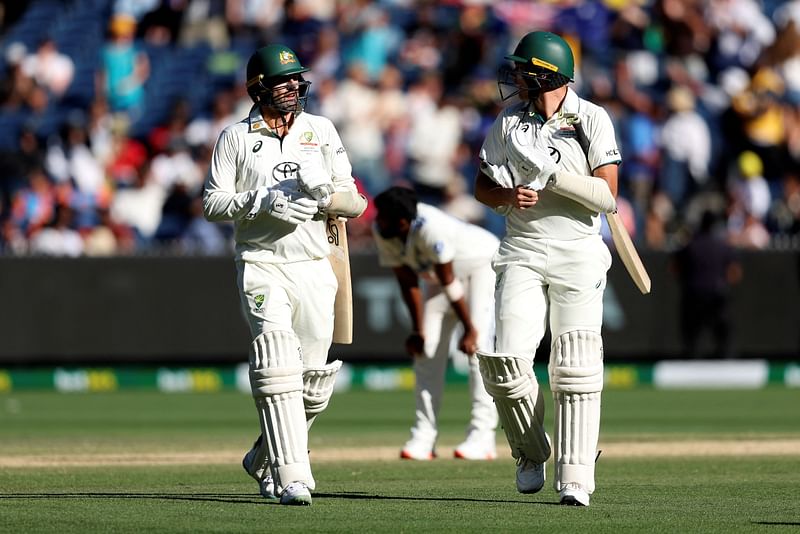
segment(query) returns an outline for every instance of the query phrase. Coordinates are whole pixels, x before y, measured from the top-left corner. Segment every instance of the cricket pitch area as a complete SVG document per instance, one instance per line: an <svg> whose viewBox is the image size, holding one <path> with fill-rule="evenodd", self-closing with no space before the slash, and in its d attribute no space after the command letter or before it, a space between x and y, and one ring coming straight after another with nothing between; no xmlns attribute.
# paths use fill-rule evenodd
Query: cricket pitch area
<svg viewBox="0 0 800 534"><path fill-rule="evenodd" d="M261 498L255 483L241 470L241 457L258 433L251 398L239 392L189 393L126 392L73 394L46 392L13 392L0 395L0 513L8 532L38 532L55 528L60 532L249 532L256 530L320 532L470 532L536 530L611 532L768 532L800 526L795 496L800 468L800 415L797 389L775 386L754 390L659 390L649 387L605 391L596 490L589 508L577 509L557 506L557 496L548 483L538 495L520 495L514 488L514 466L501 431L497 430L499 460L478 463L452 459L452 450L464 436L469 403L466 386L449 385L440 412L438 458L431 462L400 461L397 455L413 421L413 392L351 390L334 395L329 409L314 423L309 442L317 487L312 508L283 507ZM546 395L548 424L552 425L552 400Z"/></svg>

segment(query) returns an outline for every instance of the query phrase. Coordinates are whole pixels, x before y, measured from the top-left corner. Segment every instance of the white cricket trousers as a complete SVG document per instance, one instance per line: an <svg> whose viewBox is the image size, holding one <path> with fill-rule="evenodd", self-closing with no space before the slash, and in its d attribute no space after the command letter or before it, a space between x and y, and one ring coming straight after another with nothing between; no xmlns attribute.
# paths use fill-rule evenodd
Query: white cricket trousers
<svg viewBox="0 0 800 534"><path fill-rule="evenodd" d="M439 286L431 285L424 304L425 355L414 358L413 365L416 382L415 390L416 400L415 423L411 430L412 438L434 446L438 434L437 417L441 401L447 367L454 335L459 335L463 332L460 321L453 310L449 301ZM491 266L487 265L460 279L465 288L465 298L474 325L478 332L478 350L491 350L494 338L494 285L495 275ZM485 390L478 366L477 357L468 355L469 369L468 381L471 398L470 422L466 433L474 432L494 434L497 425L498 417L492 398Z"/></svg>
<svg viewBox="0 0 800 534"><path fill-rule="evenodd" d="M526 356L533 360L536 350L546 331L548 316L553 341L566 332L577 330L601 333L603 308L603 294L606 284L606 275L611 263L610 252L600 236L595 235L573 240L530 239L526 240L510 238L502 242L494 262L497 278L495 297L497 302L495 352Z"/></svg>
<svg viewBox="0 0 800 534"><path fill-rule="evenodd" d="M302 349L304 366L323 366L326 362L332 340L334 303L337 287L337 281L328 259L323 259L281 264L237 261L237 282L242 310L248 322L253 339L263 333L276 330L292 330L298 338Z"/></svg>

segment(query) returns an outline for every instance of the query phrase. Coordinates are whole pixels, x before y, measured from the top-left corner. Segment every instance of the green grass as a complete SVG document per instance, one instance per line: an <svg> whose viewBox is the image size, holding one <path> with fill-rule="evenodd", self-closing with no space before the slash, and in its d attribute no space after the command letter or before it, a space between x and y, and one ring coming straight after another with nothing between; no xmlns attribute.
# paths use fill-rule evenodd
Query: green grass
<svg viewBox="0 0 800 534"><path fill-rule="evenodd" d="M514 465L509 457L493 462L463 462L445 458L428 463L392 461L319 462L313 467L318 484L312 508L281 507L262 500L238 464L197 466L29 467L0 467L0 532L465 532L789 532L800 528L797 494L800 453L782 456L654 458L601 458L596 470L598 486L589 509L561 508L549 484L542 493L523 497L514 490ZM16 393L0 396L0 456L85 454L246 449L257 432L252 401L242 394L119 393L107 394ZM601 441L719 439L800 439L800 396L795 389L771 388L755 391L661 391L650 389L605 392ZM337 395L311 432L312 451L345 447L400 446L406 438L413 414L412 393L356 391ZM441 414L442 446L454 446L462 437L466 420L467 393L462 386L447 389Z"/></svg>

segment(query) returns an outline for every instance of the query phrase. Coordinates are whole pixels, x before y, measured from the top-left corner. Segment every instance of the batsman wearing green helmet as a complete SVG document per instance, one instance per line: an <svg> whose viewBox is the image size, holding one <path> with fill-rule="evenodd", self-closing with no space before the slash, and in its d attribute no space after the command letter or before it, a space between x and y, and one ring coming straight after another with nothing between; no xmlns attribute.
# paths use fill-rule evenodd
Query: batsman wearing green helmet
<svg viewBox="0 0 800 534"><path fill-rule="evenodd" d="M249 378L262 433L243 460L243 467L259 484L261 495L288 505L309 505L315 484L308 456L308 430L315 417L327 407L341 362L326 363L332 340L337 279L328 259L331 249L326 232L326 217L358 217L366 207L366 199L357 192L349 159L338 134L330 119L304 112L310 84L302 75L308 71L289 47L272 43L255 51L247 63L246 88L254 103L248 117L223 129L215 146L203 193L204 214L209 221L233 221L238 288L241 306L250 328Z"/></svg>
<svg viewBox="0 0 800 534"><path fill-rule="evenodd" d="M563 38L547 31L534 31L524 36L507 59L511 63L500 69L498 81L502 99L517 98L497 116L479 152L480 166L475 185L475 198L506 216L506 233L492 261L496 274L496 336L494 352L477 352L481 373L487 391L493 396L513 456L517 461L516 484L520 493L536 493L544 487L547 461L554 454L554 485L562 505L588 506L595 487L594 470L600 423L600 399L603 386L602 302L611 256L600 235L600 213L615 211L618 166L621 161L610 116L604 109L578 96L568 85L576 77L573 51ZM548 369L554 401L554 429L552 442L545 428L543 399L533 369L534 355L549 326L552 340Z"/></svg>

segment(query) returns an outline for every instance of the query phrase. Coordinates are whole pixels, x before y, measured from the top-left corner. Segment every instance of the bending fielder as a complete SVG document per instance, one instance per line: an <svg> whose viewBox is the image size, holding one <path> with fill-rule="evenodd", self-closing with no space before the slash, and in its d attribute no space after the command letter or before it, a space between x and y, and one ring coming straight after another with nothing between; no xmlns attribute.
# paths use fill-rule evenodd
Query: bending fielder
<svg viewBox="0 0 800 534"><path fill-rule="evenodd" d="M393 269L412 320L413 330L406 343L406 350L413 359L416 382L416 421L411 430L412 437L401 449L401 459L428 460L435 458L435 445L438 433L438 413L453 336L461 326L458 348L468 357L471 402L471 416L465 440L454 449L456 458L475 460L496 459L496 438L497 414L491 398L483 386L474 352L479 349L490 350L494 337L493 298L494 274L489 263L498 243L497 238L482 228L461 221L432 206L418 202L413 190L393 186L373 199L377 214L373 230L381 265Z"/></svg>
<svg viewBox="0 0 800 534"><path fill-rule="evenodd" d="M308 456L308 430L315 417L327 407L341 362L326 363L332 339L337 281L328 258L331 249L326 236L327 216L358 217L366 207L366 200L357 193L346 152L330 120L303 112L310 84L301 76L306 70L290 48L275 43L257 50L247 64L247 90L255 103L248 117L225 128L215 146L203 196L204 215L211 221L233 221L235 226L237 281L242 309L248 321L252 338L250 350L250 380L262 434L242 460L244 468L258 483L262 495L288 505L309 505L315 484ZM332 157L326 158L326 145L330 146Z"/></svg>
<svg viewBox="0 0 800 534"><path fill-rule="evenodd" d="M600 399L603 386L602 300L612 256L599 235L601 214L616 210L617 170L620 158L611 121L605 110L581 98L566 86L574 77L574 57L566 41L553 33L538 31L525 35L508 58L514 67L501 70L500 91L504 100L517 95L519 101L503 110L491 128L480 151L481 168L476 179L475 198L506 215L506 234L492 263L497 273L496 292L497 337L494 351L479 352L480 368L486 388L495 399L506 436L518 465L516 479L518 492L537 493L545 484L545 464L553 451L555 463L554 484L561 504L588 506L595 487L594 468L600 423ZM535 352L546 331L548 317L552 340L548 372L554 399L555 421L553 442L545 431L542 395L532 369ZM589 139L586 153L579 142L577 124Z"/></svg>

